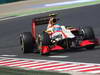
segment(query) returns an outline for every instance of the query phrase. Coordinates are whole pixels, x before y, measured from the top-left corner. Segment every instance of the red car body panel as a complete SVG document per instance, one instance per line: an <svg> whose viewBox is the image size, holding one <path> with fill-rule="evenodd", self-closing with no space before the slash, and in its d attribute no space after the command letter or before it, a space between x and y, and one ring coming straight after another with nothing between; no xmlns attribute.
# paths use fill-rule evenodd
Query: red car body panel
<svg viewBox="0 0 100 75"><path fill-rule="evenodd" d="M35 40L36 38L36 23L33 19L32 24L32 35L34 38Z"/></svg>
<svg viewBox="0 0 100 75"><path fill-rule="evenodd" d="M64 50L64 48L58 45L56 45L50 48L49 46L42 46L41 52L43 53L41 54L45 54L51 51L55 51Z"/></svg>
<svg viewBox="0 0 100 75"><path fill-rule="evenodd" d="M95 42L93 42L89 40L83 40L80 44L81 48L82 47L90 45L95 45Z"/></svg>

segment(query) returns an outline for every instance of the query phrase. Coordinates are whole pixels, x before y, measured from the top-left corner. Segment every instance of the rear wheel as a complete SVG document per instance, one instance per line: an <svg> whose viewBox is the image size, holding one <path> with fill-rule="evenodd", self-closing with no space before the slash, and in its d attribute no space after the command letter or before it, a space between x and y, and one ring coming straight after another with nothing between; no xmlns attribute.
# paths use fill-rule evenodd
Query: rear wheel
<svg viewBox="0 0 100 75"><path fill-rule="evenodd" d="M25 53L29 53L33 52L33 48L35 43L35 40L32 35L31 32L24 32L20 34L20 42L21 48L24 54Z"/></svg>

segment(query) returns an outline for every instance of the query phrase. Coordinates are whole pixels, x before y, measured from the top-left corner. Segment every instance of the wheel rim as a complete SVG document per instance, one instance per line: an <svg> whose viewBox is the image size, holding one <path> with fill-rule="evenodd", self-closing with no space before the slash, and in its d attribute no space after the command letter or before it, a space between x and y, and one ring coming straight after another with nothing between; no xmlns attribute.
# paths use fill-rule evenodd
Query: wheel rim
<svg viewBox="0 0 100 75"><path fill-rule="evenodd" d="M20 39L21 49L24 53L24 41L23 39L24 35L23 37L21 33L20 35Z"/></svg>
<svg viewBox="0 0 100 75"><path fill-rule="evenodd" d="M83 28L81 31L81 33L84 39L85 36L85 34L84 36L85 32Z"/></svg>

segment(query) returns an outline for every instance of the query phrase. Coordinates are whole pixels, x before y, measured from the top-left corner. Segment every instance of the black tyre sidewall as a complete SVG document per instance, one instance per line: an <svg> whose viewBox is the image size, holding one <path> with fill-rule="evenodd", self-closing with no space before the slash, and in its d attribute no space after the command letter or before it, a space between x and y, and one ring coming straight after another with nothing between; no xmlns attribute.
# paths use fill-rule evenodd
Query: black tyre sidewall
<svg viewBox="0 0 100 75"><path fill-rule="evenodd" d="M92 27L86 26L84 28L83 26L81 30L83 31L83 36L84 34L83 39L87 40L91 40L94 41L95 39L95 37L94 32Z"/></svg>
<svg viewBox="0 0 100 75"><path fill-rule="evenodd" d="M23 47L25 48L22 49L24 53L28 53L32 52L32 50L35 44L35 40L32 35L31 32L24 32L20 34L20 41L22 41L24 43L19 42L22 44L20 45L25 45Z"/></svg>

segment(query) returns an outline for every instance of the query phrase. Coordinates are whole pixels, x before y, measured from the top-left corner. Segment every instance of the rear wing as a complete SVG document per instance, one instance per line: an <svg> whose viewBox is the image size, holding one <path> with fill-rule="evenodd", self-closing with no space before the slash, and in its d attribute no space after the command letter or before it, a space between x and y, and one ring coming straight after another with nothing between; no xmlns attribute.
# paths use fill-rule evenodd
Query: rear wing
<svg viewBox="0 0 100 75"><path fill-rule="evenodd" d="M49 14L48 16L38 17L34 18L32 22L35 22L37 26L38 25L48 24L50 18L52 17L58 20L57 15L58 14Z"/></svg>
<svg viewBox="0 0 100 75"><path fill-rule="evenodd" d="M39 17L35 18L32 20L32 23L36 22L34 23L37 25L41 25L48 24L49 18L50 17L40 17L38 18Z"/></svg>
<svg viewBox="0 0 100 75"><path fill-rule="evenodd" d="M32 34L35 39L36 39L36 34L37 36L36 31L36 26L43 25L47 24L47 26L50 18L50 17L54 17L56 20L60 20L57 18L57 14L49 14L48 16L38 17L37 17L33 19L32 20Z"/></svg>

